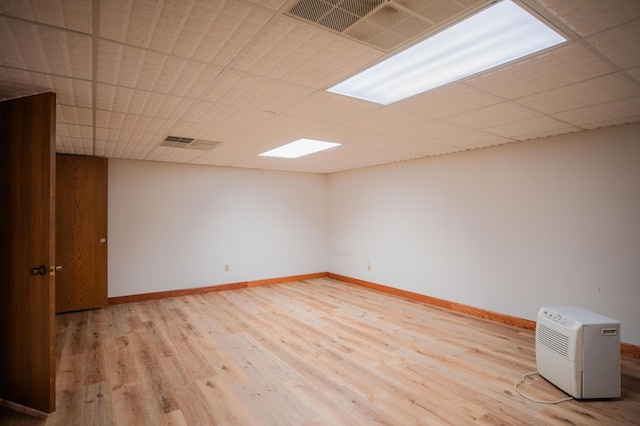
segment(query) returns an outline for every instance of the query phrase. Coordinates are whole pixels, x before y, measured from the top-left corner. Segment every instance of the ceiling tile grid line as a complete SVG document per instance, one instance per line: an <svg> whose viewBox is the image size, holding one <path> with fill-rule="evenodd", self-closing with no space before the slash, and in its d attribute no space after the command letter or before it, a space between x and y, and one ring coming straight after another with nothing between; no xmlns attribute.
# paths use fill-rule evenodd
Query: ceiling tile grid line
<svg viewBox="0 0 640 426"><path fill-rule="evenodd" d="M93 33L92 48L92 83L91 87L92 99L92 120L94 124L92 135L92 155L96 157L97 153L96 147L97 145L97 135L98 129L96 124L97 122L97 89L99 69L99 60L98 56L100 27L100 9L99 0L92 0L92 27L94 31Z"/></svg>
<svg viewBox="0 0 640 426"><path fill-rule="evenodd" d="M83 22L89 22L89 26L86 30L75 29L69 26L64 25L64 22L59 22L55 23L42 20L29 19L29 18L23 16L19 16L19 14L6 13L0 12L0 18L4 18L19 22L22 22L29 25L36 25L42 28L47 28L55 30L61 30L70 33L80 35L91 36L93 33L90 22L91 22L91 12L81 18ZM0 11L6 5L0 4Z"/></svg>
<svg viewBox="0 0 640 426"><path fill-rule="evenodd" d="M203 89L195 98L191 105L184 110L178 121L185 121L194 111L198 107L200 100L210 99L211 92L220 86L227 86L219 81L227 77L234 71L233 65L237 60L240 55L248 49L251 43L247 43L246 45L242 46L230 57L225 65L208 83L203 85ZM267 23L263 23L263 25L258 26L258 30L255 31L254 38L259 37ZM279 109L273 107L272 96L269 100L269 105L256 108L262 112L263 108L272 109ZM230 105L238 105L237 97L234 99ZM275 18L271 14L268 19L269 22ZM288 90L290 90L295 86L287 85ZM156 154L150 153L147 158L150 158ZM252 96L250 102L254 102L255 96ZM249 73L242 73L246 76L251 77ZM197 157L196 152L190 155ZM288 84L285 82L277 82L281 84ZM204 156L204 153L199 154Z"/></svg>
<svg viewBox="0 0 640 426"><path fill-rule="evenodd" d="M521 0L572 37L565 44L386 106L329 93L324 89L392 54L381 49L286 15L296 0L222 0L214 3L207 0L110 0L33 0L22 2L0 0L0 100L50 91L57 92L57 152L135 159L318 173L328 173L457 152L602 127L640 121L640 3L636 0L587 1L581 0ZM327 152L294 160L280 161L257 156L262 152L301 137L323 139L344 144ZM167 134L221 142L211 152L158 146ZM469 11L480 2L468 1Z"/></svg>

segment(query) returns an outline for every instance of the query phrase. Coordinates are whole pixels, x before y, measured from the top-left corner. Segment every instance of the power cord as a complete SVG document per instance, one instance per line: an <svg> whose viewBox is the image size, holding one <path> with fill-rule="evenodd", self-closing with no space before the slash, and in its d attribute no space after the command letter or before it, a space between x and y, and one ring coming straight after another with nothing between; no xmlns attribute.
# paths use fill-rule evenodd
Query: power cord
<svg viewBox="0 0 640 426"><path fill-rule="evenodd" d="M515 391L521 396L528 400L538 403L545 404L556 404L574 399L573 397L569 397L561 399L554 401L549 401L537 400L529 397L520 392L517 386L525 381L527 377L536 374L540 374L536 371L535 371L524 374L521 379L515 381L513 386Z"/></svg>

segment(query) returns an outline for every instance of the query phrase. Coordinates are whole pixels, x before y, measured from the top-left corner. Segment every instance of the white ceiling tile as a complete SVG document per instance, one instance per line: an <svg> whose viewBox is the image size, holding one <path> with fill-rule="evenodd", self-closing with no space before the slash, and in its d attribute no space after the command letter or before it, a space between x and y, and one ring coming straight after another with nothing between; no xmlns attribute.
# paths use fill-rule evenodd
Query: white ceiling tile
<svg viewBox="0 0 640 426"><path fill-rule="evenodd" d="M560 129L544 131L540 131L540 132L528 135L520 135L513 138L514 141L526 141L526 140L543 138L552 136L556 136L565 134L579 132L585 129L577 127L571 126Z"/></svg>
<svg viewBox="0 0 640 426"><path fill-rule="evenodd" d="M356 144L343 144L340 148L339 152L341 156L352 157L364 157L372 151L364 146Z"/></svg>
<svg viewBox="0 0 640 426"><path fill-rule="evenodd" d="M431 118L441 118L499 103L505 99L478 89L461 82L459 82L412 97L408 99L391 105L392 108L401 110Z"/></svg>
<svg viewBox="0 0 640 426"><path fill-rule="evenodd" d="M82 107L92 107L92 87L90 81L49 75L44 73L30 72L4 67L0 67L0 98L15 98L39 93L50 92L56 93L57 103Z"/></svg>
<svg viewBox="0 0 640 426"><path fill-rule="evenodd" d="M469 129L461 126L436 120L432 121L425 121L424 123L414 127L406 126L390 133L394 135L398 135L412 138L423 141L428 141L447 136L468 132Z"/></svg>
<svg viewBox="0 0 640 426"><path fill-rule="evenodd" d="M337 123L372 111L381 107L372 103L352 98L323 91L317 91L287 108L285 114L305 118L314 119L331 123Z"/></svg>
<svg viewBox="0 0 640 426"><path fill-rule="evenodd" d="M351 143L350 145L361 148L365 148L369 151L375 150L376 151L384 149L393 150L400 146L413 144L421 141L419 139L388 134L377 134L377 135Z"/></svg>
<svg viewBox="0 0 640 426"><path fill-rule="evenodd" d="M514 142L513 140L507 139L495 139L497 140L489 141L485 142L467 146L466 148L471 149L469 150L476 149L486 148L490 147L502 145Z"/></svg>
<svg viewBox="0 0 640 426"><path fill-rule="evenodd" d="M385 109L378 109L360 116L346 120L340 124L347 126L366 129L385 133L402 130L403 128L419 126L427 121L424 117L404 112L397 109L387 108Z"/></svg>
<svg viewBox="0 0 640 426"><path fill-rule="evenodd" d="M96 128L96 140L103 140L111 142L130 143L140 145L150 145L154 146L159 145L164 137L164 135L151 132L142 132L118 129L100 128Z"/></svg>
<svg viewBox="0 0 640 426"><path fill-rule="evenodd" d="M396 148L398 151L422 156L431 156L457 152L463 150L463 148L452 146L444 145L432 142L422 141L416 141L410 144L404 144Z"/></svg>
<svg viewBox="0 0 640 426"><path fill-rule="evenodd" d="M168 132L171 127L175 124L175 120L131 114L120 113L111 111L97 110L96 115L96 125L98 128L113 129L118 129L130 131L157 133L163 134Z"/></svg>
<svg viewBox="0 0 640 426"><path fill-rule="evenodd" d="M127 33L127 29L130 23L132 0L112 0L114 1L102 2L100 6L99 36L107 39L125 42Z"/></svg>
<svg viewBox="0 0 640 426"><path fill-rule="evenodd" d="M4 66L33 71L90 80L92 76L92 40L90 36L45 26L30 24L26 22L14 19L0 17L0 38L3 42L3 47L0 51L0 63Z"/></svg>
<svg viewBox="0 0 640 426"><path fill-rule="evenodd" d="M164 73L160 77L157 84L153 89L154 90L174 95L191 98L198 98L209 85L215 80L222 70L219 66L210 65L189 61L183 64L176 58L172 58L168 62L164 69Z"/></svg>
<svg viewBox="0 0 640 426"><path fill-rule="evenodd" d="M27 20L39 22L58 27L86 33L92 33L92 0L31 0L29 1L19 0L0 2L0 12L10 16L18 17Z"/></svg>
<svg viewBox="0 0 640 426"><path fill-rule="evenodd" d="M487 128L484 131L507 138L516 138L520 140L549 136L581 130L563 122L558 121L548 116L542 116L529 119Z"/></svg>
<svg viewBox="0 0 640 426"><path fill-rule="evenodd" d="M291 83L319 89L335 83L382 56L382 53L346 39L339 38L334 35L301 22L281 17L274 22L252 43L241 53L233 64L232 68Z"/></svg>
<svg viewBox="0 0 640 426"><path fill-rule="evenodd" d="M533 95L516 100L516 102L536 110L549 114L572 109L578 108L633 96L640 94L640 86L631 82L627 77L620 73L614 73L603 76L546 92Z"/></svg>
<svg viewBox="0 0 640 426"><path fill-rule="evenodd" d="M96 105L98 109L120 112L137 115L155 116L161 118L178 119L194 101L190 99L168 95L127 88L120 86L115 86L103 84L97 84L97 94Z"/></svg>
<svg viewBox="0 0 640 426"><path fill-rule="evenodd" d="M56 122L61 123L74 124L86 126L93 126L93 113L91 109L72 106L58 103L56 107Z"/></svg>
<svg viewBox="0 0 640 426"><path fill-rule="evenodd" d="M256 157L261 151L250 145L240 142L223 142L216 146L213 150L203 153L203 155L193 160L193 163L198 164L223 165L229 165L250 157Z"/></svg>
<svg viewBox="0 0 640 426"><path fill-rule="evenodd" d="M288 139L280 133L273 133L260 130L249 130L238 135L230 142L238 146L244 146L246 154L251 153L251 155L257 155L273 148L278 147L294 140L295 139Z"/></svg>
<svg viewBox="0 0 640 426"><path fill-rule="evenodd" d="M328 173L337 170L342 170L367 166L385 164L413 159L423 157L423 155L397 151L373 150L369 150L365 153L357 155L353 155L345 150L345 147L339 147L332 150L310 156L302 157L293 161L286 161L278 165L280 168L292 171L302 171L320 173Z"/></svg>
<svg viewBox="0 0 640 426"><path fill-rule="evenodd" d="M105 41L101 41L99 46L98 61L98 81L105 83L190 98L198 98L205 88L218 76L222 68L168 55Z"/></svg>
<svg viewBox="0 0 640 426"><path fill-rule="evenodd" d="M640 2L635 0L538 0L536 1L546 7L565 24L582 36L589 35L623 23L640 16Z"/></svg>
<svg viewBox="0 0 640 426"><path fill-rule="evenodd" d="M286 164L291 162L291 160L271 157L263 157L255 156L253 157L246 158L233 163L233 166L237 167L257 169L268 170L287 170Z"/></svg>
<svg viewBox="0 0 640 426"><path fill-rule="evenodd" d="M470 128L483 129L490 127L535 117L540 115L540 114L528 108L526 108L513 102L505 102L493 105L480 109L468 112L447 118L446 121L461 125Z"/></svg>
<svg viewBox="0 0 640 426"><path fill-rule="evenodd" d="M80 107L92 107L93 102L92 85L90 81L52 76L51 78L52 86L52 91L56 93L57 102L62 104L73 105Z"/></svg>
<svg viewBox="0 0 640 426"><path fill-rule="evenodd" d="M272 16L273 12L239 1L234 0L215 2L201 0L188 2L163 2L161 7L155 7L152 3L142 2L101 2L100 31L102 37L137 46L196 60L210 64L225 66L229 63Z"/></svg>
<svg viewBox="0 0 640 426"><path fill-rule="evenodd" d="M309 138L340 143L344 144L365 141L378 135L378 132L360 128L337 125L326 127L311 133Z"/></svg>
<svg viewBox="0 0 640 426"><path fill-rule="evenodd" d="M323 128L328 126L326 122L285 115L283 114L278 114L269 119L259 126L258 130L283 135L289 139L287 142L295 140L299 138L306 137L310 134Z"/></svg>
<svg viewBox="0 0 640 426"><path fill-rule="evenodd" d="M212 141L218 141L222 142L231 140L247 131L247 130L239 125L229 125L219 128L213 127L203 124L182 122L171 127L167 134L176 136L187 137Z"/></svg>
<svg viewBox="0 0 640 426"><path fill-rule="evenodd" d="M150 145L140 145L133 143L127 143L107 141L98 139L96 140L95 155L110 158L119 158L143 160L154 147Z"/></svg>
<svg viewBox="0 0 640 426"><path fill-rule="evenodd" d="M187 163L192 161L198 157L203 155L204 151L191 149L156 146L146 155L145 159L153 161L163 161L183 163Z"/></svg>
<svg viewBox="0 0 640 426"><path fill-rule="evenodd" d="M403 153L399 151L395 151L383 150L375 152L374 154L378 154L378 160L373 164L380 165L394 163L418 159L430 156L454 153L462 150L457 148L449 147L443 152L430 151L432 152L431 154L427 148L423 149L424 153Z"/></svg>
<svg viewBox="0 0 640 426"><path fill-rule="evenodd" d="M56 124L56 136L64 136L77 139L88 140L93 140L93 126L83 126L75 124L71 124L60 122L56 123Z"/></svg>
<svg viewBox="0 0 640 426"><path fill-rule="evenodd" d="M171 129L172 134L209 140L226 141L241 133L246 130L256 128L264 123L274 115L272 113L230 105L201 101L194 104L183 117L181 122L176 123Z"/></svg>
<svg viewBox="0 0 640 426"><path fill-rule="evenodd" d="M435 143L442 145L467 149L472 148L491 146L510 142L513 140L492 134L480 131L468 131L464 133L458 133L439 137L432 140L431 143Z"/></svg>
<svg viewBox="0 0 640 426"><path fill-rule="evenodd" d="M209 24L207 30L190 36L186 30L182 32L171 52L179 55L183 52L193 51L190 57L198 60L223 66L229 64L272 17L273 13L258 7L252 7L239 1L227 1L219 13L210 11L211 5L217 2L201 1L187 23L187 27L194 24L199 20L204 24L202 28ZM200 42L194 45L191 41L193 36L200 37Z"/></svg>
<svg viewBox="0 0 640 426"><path fill-rule="evenodd" d="M198 123L203 124L212 123L214 126L222 123L232 118L240 109L240 107L236 107L234 108L224 104L204 101L197 101L183 116L181 121L192 123Z"/></svg>
<svg viewBox="0 0 640 426"><path fill-rule="evenodd" d="M627 71L628 74L637 81L640 82L640 67L636 67L628 70Z"/></svg>
<svg viewBox="0 0 640 426"><path fill-rule="evenodd" d="M10 68L0 67L0 100L8 99L26 96L29 95L51 91L52 85L50 78L45 82L40 81L38 82L34 81L34 76L36 76L40 73L32 73ZM45 73L40 75L48 77Z"/></svg>
<svg viewBox="0 0 640 426"><path fill-rule="evenodd" d="M128 130L151 133L151 132L164 134L168 132L175 123L175 120L159 118L157 117L137 116L127 114L123 122L121 128L124 130Z"/></svg>
<svg viewBox="0 0 640 426"><path fill-rule="evenodd" d="M118 128L122 125L125 115L124 113L117 112L109 110L96 110L96 126L103 128Z"/></svg>
<svg viewBox="0 0 640 426"><path fill-rule="evenodd" d="M640 66L640 29L640 18L633 21L588 38L587 42L593 46L605 56L624 69ZM636 1L637 8L640 9L640 1Z"/></svg>
<svg viewBox="0 0 640 426"><path fill-rule="evenodd" d="M552 115L558 119L586 129L591 129L640 121L640 97L636 97L619 100L563 112Z"/></svg>
<svg viewBox="0 0 640 426"><path fill-rule="evenodd" d="M583 46L577 43L570 44L558 47L540 55L530 58L466 80L468 84L501 97L511 99L517 98L552 89L612 72L613 68Z"/></svg>
<svg viewBox="0 0 640 426"><path fill-rule="evenodd" d="M242 72L234 71L225 71L203 95L201 99L213 102L250 108L270 112L278 112L312 93L312 89Z"/></svg>
<svg viewBox="0 0 640 426"><path fill-rule="evenodd" d="M85 138L61 135L56 137L56 152L60 152L61 149L66 153L82 155L93 155L93 142L91 138Z"/></svg>
<svg viewBox="0 0 640 426"><path fill-rule="evenodd" d="M337 159L336 159L327 164L322 165L319 172L322 173L331 173L339 171L351 170L378 165L382 163L380 160L373 160L369 158L353 157L342 157Z"/></svg>
<svg viewBox="0 0 640 426"><path fill-rule="evenodd" d="M267 8L272 10L277 11L286 3L287 3L287 0L249 0L250 2Z"/></svg>
<svg viewBox="0 0 640 426"><path fill-rule="evenodd" d="M532 7L555 22L562 21L586 36L514 63L387 106L379 105L326 92L326 88L385 57L383 52L284 15L287 0L5 0L0 4L0 100L50 91L57 93L57 152L110 157L326 173L472 149L591 128L640 121L640 52L637 48L640 0L537 0ZM257 154L301 137L328 140L344 144L340 149L295 160L261 159ZM169 134L223 142L211 151L160 149L159 144ZM100 37L91 36L94 11L100 20ZM546 3L554 12L541 10Z"/></svg>
<svg viewBox="0 0 640 426"><path fill-rule="evenodd" d="M128 4L132 5L128 11L127 28L127 32L124 41L128 44L145 47L149 47L153 41L154 31L158 23L159 18L162 12L162 8L155 7L151 2L139 1L133 1ZM101 21L100 32L103 28ZM101 4L101 18L103 13Z"/></svg>

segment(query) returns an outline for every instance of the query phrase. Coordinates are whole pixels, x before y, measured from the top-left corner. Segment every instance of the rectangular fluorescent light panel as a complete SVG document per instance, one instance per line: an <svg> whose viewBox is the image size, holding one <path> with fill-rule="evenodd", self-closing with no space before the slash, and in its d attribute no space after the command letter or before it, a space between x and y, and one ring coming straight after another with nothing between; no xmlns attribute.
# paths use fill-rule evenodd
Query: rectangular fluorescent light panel
<svg viewBox="0 0 640 426"><path fill-rule="evenodd" d="M342 144L332 142L328 142L303 138L265 152L258 155L263 156L285 158L296 158L300 157L332 148Z"/></svg>
<svg viewBox="0 0 640 426"><path fill-rule="evenodd" d="M561 43L568 40L519 6L508 0L504 0L487 8L382 62L328 89L328 91L386 105L495 67Z"/></svg>

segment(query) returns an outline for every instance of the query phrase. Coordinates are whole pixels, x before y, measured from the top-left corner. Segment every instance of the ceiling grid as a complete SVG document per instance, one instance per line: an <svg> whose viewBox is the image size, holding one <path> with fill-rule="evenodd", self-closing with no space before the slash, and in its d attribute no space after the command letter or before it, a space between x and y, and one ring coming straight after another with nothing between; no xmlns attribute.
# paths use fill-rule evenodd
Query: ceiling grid
<svg viewBox="0 0 640 426"><path fill-rule="evenodd" d="M41 0L19 1L0 0L0 100L50 91L57 92L57 152L130 159L322 173L328 173L467 150L640 121L640 2L636 0L517 0L565 30L571 40L552 49L387 106L327 93L325 89L399 51L404 47L491 2L480 0L395 0L369 3L363 0L224 0L213 2L206 0ZM260 153L300 138L322 139L344 144L327 152L292 160L258 157ZM209 151L159 146L170 135L220 143ZM303 6L313 19L292 15ZM338 15L337 8L358 18Z"/></svg>

